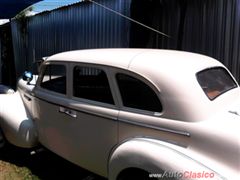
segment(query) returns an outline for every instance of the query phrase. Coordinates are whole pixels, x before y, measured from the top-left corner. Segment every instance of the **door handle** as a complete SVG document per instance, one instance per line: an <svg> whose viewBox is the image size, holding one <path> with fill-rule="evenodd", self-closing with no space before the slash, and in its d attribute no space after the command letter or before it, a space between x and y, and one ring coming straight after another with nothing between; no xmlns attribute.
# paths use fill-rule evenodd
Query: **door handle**
<svg viewBox="0 0 240 180"><path fill-rule="evenodd" d="M24 97L27 101L31 101L32 99L28 96L25 94L24 93Z"/></svg>
<svg viewBox="0 0 240 180"><path fill-rule="evenodd" d="M63 107L59 107L59 112L62 113L63 113L72 117L75 118L77 117L77 112L73 110Z"/></svg>

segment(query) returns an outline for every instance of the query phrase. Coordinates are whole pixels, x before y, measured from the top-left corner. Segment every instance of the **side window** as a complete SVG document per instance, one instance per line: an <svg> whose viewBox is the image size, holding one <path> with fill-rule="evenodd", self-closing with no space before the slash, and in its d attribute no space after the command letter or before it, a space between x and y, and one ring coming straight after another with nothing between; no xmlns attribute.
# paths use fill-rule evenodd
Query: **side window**
<svg viewBox="0 0 240 180"><path fill-rule="evenodd" d="M110 104L114 104L114 103L111 91L107 77L105 72L97 68L87 67L76 66L73 71L73 95L76 97L92 100L96 101Z"/></svg>
<svg viewBox="0 0 240 180"><path fill-rule="evenodd" d="M121 95L123 103L124 106L132 108L150 111L155 112L161 112L162 110L162 106L157 95L155 93L150 87L143 82L131 76L124 74L120 74L120 73L116 75L116 77L117 81Z"/></svg>
<svg viewBox="0 0 240 180"><path fill-rule="evenodd" d="M63 65L47 65L44 72L42 81L41 82L40 86L45 89L59 93L64 94L66 94L66 67Z"/></svg>

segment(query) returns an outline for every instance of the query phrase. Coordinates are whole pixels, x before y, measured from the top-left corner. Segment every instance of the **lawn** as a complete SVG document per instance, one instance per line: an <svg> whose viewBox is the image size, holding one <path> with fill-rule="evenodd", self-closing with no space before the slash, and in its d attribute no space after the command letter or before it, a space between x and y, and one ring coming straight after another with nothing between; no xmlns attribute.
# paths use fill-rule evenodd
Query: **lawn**
<svg viewBox="0 0 240 180"><path fill-rule="evenodd" d="M24 167L20 167L10 163L0 160L0 180L39 180L39 178L31 173L31 172L28 168Z"/></svg>

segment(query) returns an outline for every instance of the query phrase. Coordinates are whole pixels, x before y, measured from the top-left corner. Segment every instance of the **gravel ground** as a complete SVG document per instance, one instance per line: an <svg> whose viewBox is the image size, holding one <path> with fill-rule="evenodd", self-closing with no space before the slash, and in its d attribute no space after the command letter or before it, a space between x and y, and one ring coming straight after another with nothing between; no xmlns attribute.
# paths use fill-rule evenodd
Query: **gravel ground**
<svg viewBox="0 0 240 180"><path fill-rule="evenodd" d="M8 147L0 150L0 180L50 180L54 179L63 180L67 179L88 180L107 180L104 178L100 177L85 170L80 168L77 166L46 150L40 152L32 155L31 156L28 150L21 149L11 146L6 146Z"/></svg>

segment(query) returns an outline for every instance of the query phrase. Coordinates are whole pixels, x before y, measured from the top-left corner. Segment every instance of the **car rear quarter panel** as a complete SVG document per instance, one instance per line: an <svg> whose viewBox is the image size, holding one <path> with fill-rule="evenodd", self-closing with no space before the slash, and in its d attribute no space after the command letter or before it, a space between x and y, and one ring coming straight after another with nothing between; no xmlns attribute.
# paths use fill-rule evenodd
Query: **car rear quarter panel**
<svg viewBox="0 0 240 180"><path fill-rule="evenodd" d="M124 142L114 151L110 159L109 170L109 179L113 180L117 179L118 175L122 170L127 169L133 167L147 171L150 174L161 174L165 172L172 173L197 172L205 172L214 174L214 179L224 179L220 175L207 167L175 149L174 145L173 145L159 141L147 139L148 138L135 138L137 139L132 139L128 141Z"/></svg>

